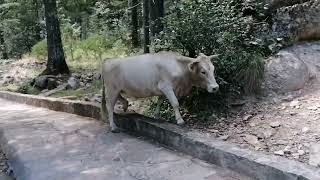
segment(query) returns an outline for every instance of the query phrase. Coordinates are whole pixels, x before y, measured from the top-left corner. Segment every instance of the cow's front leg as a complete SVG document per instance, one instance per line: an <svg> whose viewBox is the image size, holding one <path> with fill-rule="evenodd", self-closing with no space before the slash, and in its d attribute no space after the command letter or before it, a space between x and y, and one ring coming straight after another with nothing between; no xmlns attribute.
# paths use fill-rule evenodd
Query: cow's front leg
<svg viewBox="0 0 320 180"><path fill-rule="evenodd" d="M168 85L159 85L160 90L162 91L165 96L166 96L173 108L175 113L175 117L177 122L177 124L181 125L184 124L184 121L179 111L179 103L175 94L172 87Z"/></svg>

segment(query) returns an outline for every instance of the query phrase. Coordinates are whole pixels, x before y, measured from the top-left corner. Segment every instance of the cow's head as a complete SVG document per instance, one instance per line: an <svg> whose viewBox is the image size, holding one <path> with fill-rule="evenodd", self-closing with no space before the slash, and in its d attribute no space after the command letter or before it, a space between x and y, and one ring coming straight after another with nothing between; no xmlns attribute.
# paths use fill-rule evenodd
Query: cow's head
<svg viewBox="0 0 320 180"><path fill-rule="evenodd" d="M206 89L207 89L207 91L211 93L213 92L217 92L219 88L219 86L216 81L214 73L215 69L214 65L212 64L211 59L216 58L218 55L207 56L201 53L200 53L198 57L188 65L189 69L192 74L192 79L194 80L194 84L199 87Z"/></svg>

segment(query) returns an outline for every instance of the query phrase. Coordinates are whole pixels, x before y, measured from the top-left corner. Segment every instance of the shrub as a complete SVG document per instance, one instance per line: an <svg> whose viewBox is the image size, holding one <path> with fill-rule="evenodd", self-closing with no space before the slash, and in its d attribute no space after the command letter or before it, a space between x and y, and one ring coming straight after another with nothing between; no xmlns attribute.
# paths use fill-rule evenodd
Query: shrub
<svg viewBox="0 0 320 180"><path fill-rule="evenodd" d="M115 37L111 36L104 35L100 35L96 34L91 36L85 40L81 42L81 48L88 56L90 52L91 53L93 54L95 58L98 58L101 62L102 60L102 56L104 52L113 47L113 45L116 41Z"/></svg>
<svg viewBox="0 0 320 180"><path fill-rule="evenodd" d="M259 39L258 33L262 28L268 27L267 23L261 20L262 14L256 11L257 16L244 14L243 11L248 5L246 1L236 0L219 1L211 0L204 0L202 1L180 1L170 8L169 15L164 18L165 26L165 30L154 39L152 45L155 51L164 50L171 50L181 52L192 57L201 52L208 55L215 54L220 54L219 58L212 63L216 66L216 76L217 80L220 85L220 92L217 94L209 94L202 90L198 90L190 96L182 99L180 104L188 110L201 116L206 117L213 111L225 108L225 99L234 96L238 96L242 92L249 93L258 92L263 75L264 67L263 58L271 53L267 47L269 46ZM258 11L263 9L261 2L255 1L256 3L250 4L250 8L256 6Z"/></svg>
<svg viewBox="0 0 320 180"><path fill-rule="evenodd" d="M239 0L218 1L212 0L206 0L197 2L191 1L183 1L171 7L169 15L164 19L166 30L153 40L153 48L156 50L172 50L186 53L190 56L195 56L197 53L202 52L208 55L213 54L220 54L219 59L213 62L216 66L218 78L226 82L224 85L230 87L237 86L249 93L257 91L263 74L263 63L262 59L270 53L266 45L258 38L254 32L258 30L265 22L260 22L251 16L245 16L242 11L246 4ZM260 7L262 3L257 3L255 6ZM225 89L230 91L230 88Z"/></svg>
<svg viewBox="0 0 320 180"><path fill-rule="evenodd" d="M32 47L31 56L36 58L36 59L44 61L47 57L48 53L47 50L47 44L46 40L43 40L39 42Z"/></svg>

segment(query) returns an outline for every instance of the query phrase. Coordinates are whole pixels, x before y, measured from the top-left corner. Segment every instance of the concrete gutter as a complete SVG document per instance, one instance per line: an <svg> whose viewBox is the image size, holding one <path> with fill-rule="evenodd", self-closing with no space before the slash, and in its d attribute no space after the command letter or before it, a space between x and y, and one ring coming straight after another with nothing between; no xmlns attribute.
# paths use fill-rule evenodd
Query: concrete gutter
<svg viewBox="0 0 320 180"><path fill-rule="evenodd" d="M226 168L259 180L320 180L320 169L309 166L299 162L276 156L268 155L262 153L244 149L240 149L238 146L217 140L213 137L207 134L203 134L196 131L192 131L186 128L179 127L173 124L162 122L136 114L117 114L116 117L118 126L129 131L151 138L167 146L210 163ZM100 119L100 108L98 104L77 101L65 100L54 98L47 98L30 95L26 95L10 92L0 91L0 97L9 100L34 106L46 108L52 110L65 112L93 118Z"/></svg>

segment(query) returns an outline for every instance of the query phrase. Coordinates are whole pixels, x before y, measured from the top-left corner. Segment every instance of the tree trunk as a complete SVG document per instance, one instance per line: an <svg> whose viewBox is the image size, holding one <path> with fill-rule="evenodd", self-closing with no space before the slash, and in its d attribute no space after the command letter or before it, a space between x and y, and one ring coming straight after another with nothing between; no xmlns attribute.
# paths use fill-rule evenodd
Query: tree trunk
<svg viewBox="0 0 320 180"><path fill-rule="evenodd" d="M0 46L2 46L0 50L2 53L2 58L4 59L8 59L8 55L6 51L5 41L4 38L2 30L0 30Z"/></svg>
<svg viewBox="0 0 320 180"><path fill-rule="evenodd" d="M149 28L149 0L144 0L143 3L143 8L144 24L144 53L149 53L150 51L149 45L150 45Z"/></svg>
<svg viewBox="0 0 320 180"><path fill-rule="evenodd" d="M139 30L138 15L138 7L139 1L137 0L132 0L132 5L131 3L132 8L131 13L131 29L132 27L131 38L133 47L135 47L135 48L139 47L139 35L138 28Z"/></svg>
<svg viewBox="0 0 320 180"><path fill-rule="evenodd" d="M151 30L152 36L154 36L160 33L163 29L162 19L164 16L164 0L151 0L150 3L150 18L152 23L151 26Z"/></svg>
<svg viewBox="0 0 320 180"><path fill-rule="evenodd" d="M58 17L57 13L57 9L56 0L43 0L45 7L46 28L47 34L48 57L48 58L46 70L41 74L45 74L55 75L59 74L69 74L69 69L66 63L62 44L61 35Z"/></svg>

